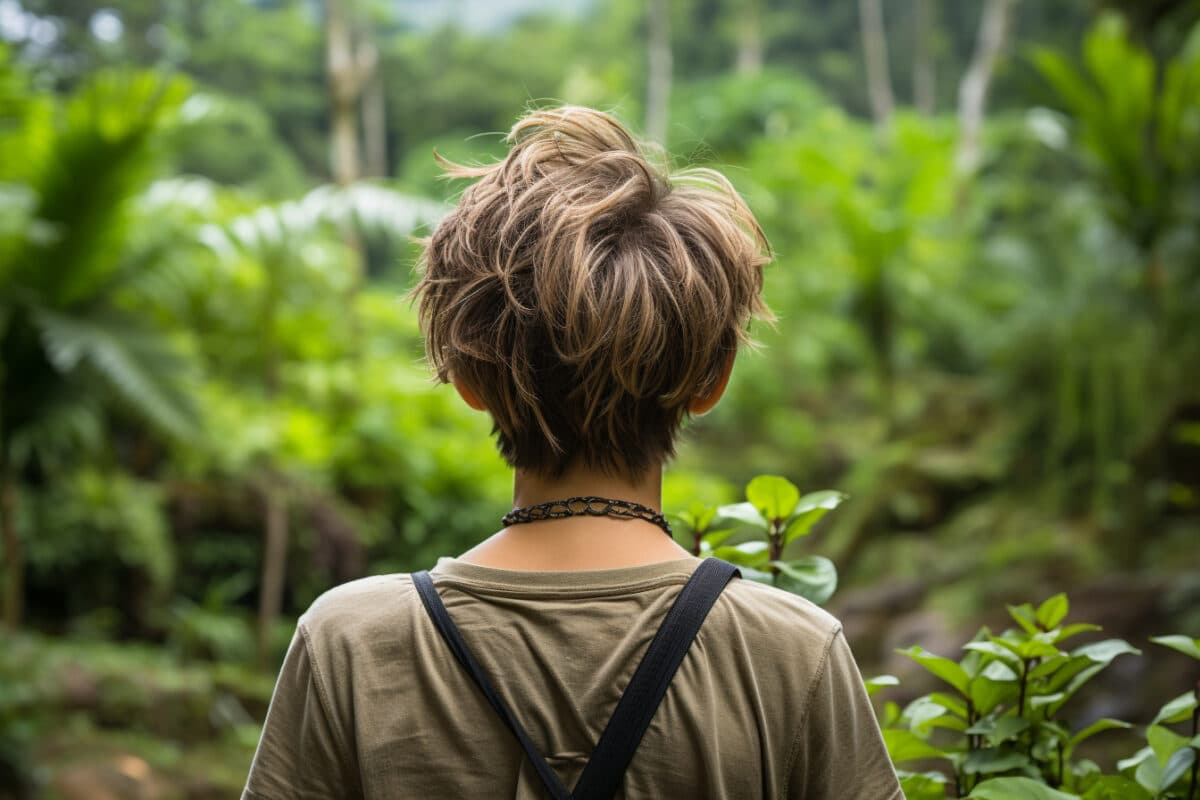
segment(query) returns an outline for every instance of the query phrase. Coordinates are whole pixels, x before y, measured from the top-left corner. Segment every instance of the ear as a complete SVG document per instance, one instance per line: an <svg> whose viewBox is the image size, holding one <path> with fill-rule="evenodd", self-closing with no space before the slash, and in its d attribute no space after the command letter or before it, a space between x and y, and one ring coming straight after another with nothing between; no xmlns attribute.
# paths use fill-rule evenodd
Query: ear
<svg viewBox="0 0 1200 800"><path fill-rule="evenodd" d="M451 381L459 395L468 406L477 411L486 411L486 407L475 392L464 382L456 376L451 376Z"/></svg>
<svg viewBox="0 0 1200 800"><path fill-rule="evenodd" d="M732 371L734 360L734 355L730 355L725 364L720 377L711 389L703 395L695 397L689 405L688 410L691 414L702 415L711 410L718 402L726 390Z"/></svg>

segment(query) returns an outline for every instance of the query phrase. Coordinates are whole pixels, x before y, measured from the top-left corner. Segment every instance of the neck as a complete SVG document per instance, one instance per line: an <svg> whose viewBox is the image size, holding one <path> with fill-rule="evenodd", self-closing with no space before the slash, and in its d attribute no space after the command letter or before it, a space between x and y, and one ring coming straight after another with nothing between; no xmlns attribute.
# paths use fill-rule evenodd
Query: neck
<svg viewBox="0 0 1200 800"><path fill-rule="evenodd" d="M515 525L504 529L462 555L460 559L473 563L505 569L545 571L619 568L682 558L689 554L653 523L643 520L608 517L574 516ZM635 478L625 477L577 466L556 478L518 468L514 477L513 506L519 508L580 496L594 496L633 502L661 511L661 466L657 465Z"/></svg>

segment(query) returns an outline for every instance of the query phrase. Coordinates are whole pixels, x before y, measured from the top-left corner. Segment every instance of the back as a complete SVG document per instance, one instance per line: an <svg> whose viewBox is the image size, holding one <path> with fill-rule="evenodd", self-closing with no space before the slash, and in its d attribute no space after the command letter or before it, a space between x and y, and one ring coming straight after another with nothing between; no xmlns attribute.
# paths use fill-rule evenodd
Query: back
<svg viewBox="0 0 1200 800"><path fill-rule="evenodd" d="M278 684L246 790L247 798L336 797L543 797L541 784L517 743L457 662L427 616L408 575L387 575L355 581L325 593L301 619ZM748 580L734 579L721 595L680 667L627 772L624 798L862 798L884 800L902 797L855 666L835 619L803 599ZM575 572L517 572L443 558L431 572L441 597L471 650L559 776L573 786L648 644L699 559L689 558L628 568Z"/></svg>

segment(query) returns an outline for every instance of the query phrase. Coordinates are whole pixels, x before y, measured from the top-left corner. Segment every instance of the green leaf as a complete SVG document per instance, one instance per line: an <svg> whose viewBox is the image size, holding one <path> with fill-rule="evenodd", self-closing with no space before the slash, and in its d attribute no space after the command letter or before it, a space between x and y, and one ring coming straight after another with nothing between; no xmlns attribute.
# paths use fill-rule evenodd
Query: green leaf
<svg viewBox="0 0 1200 800"><path fill-rule="evenodd" d="M1152 800L1152 795L1142 787L1133 781L1123 776L1115 775L1106 775L1098 778L1082 796L1081 800Z"/></svg>
<svg viewBox="0 0 1200 800"><path fill-rule="evenodd" d="M959 699L944 693L933 693L929 695L931 700L946 708L949 711L965 719L967 716L967 710L965 704Z"/></svg>
<svg viewBox="0 0 1200 800"><path fill-rule="evenodd" d="M1194 639L1181 635L1166 635L1168 636L1151 637L1150 641L1173 649L1179 652L1186 654L1192 658L1200 660L1200 639Z"/></svg>
<svg viewBox="0 0 1200 800"><path fill-rule="evenodd" d="M740 527L745 527L757 531L766 532L769 526L767 521L752 503L745 502L720 506L713 522L714 527L736 529Z"/></svg>
<svg viewBox="0 0 1200 800"><path fill-rule="evenodd" d="M1168 702L1161 708L1151 724L1156 725L1161 723L1172 724L1189 718L1198 705L1195 691L1188 691Z"/></svg>
<svg viewBox="0 0 1200 800"><path fill-rule="evenodd" d="M798 488L784 477L772 475L760 475L751 480L746 489L747 500L768 520L782 520L790 516L800 500L800 493Z"/></svg>
<svg viewBox="0 0 1200 800"><path fill-rule="evenodd" d="M1129 723L1111 718L1103 718L1091 724L1071 737L1068 743L1069 747L1073 748L1082 742L1103 731L1115 729L1126 729L1131 727Z"/></svg>
<svg viewBox="0 0 1200 800"><path fill-rule="evenodd" d="M1019 606L1008 605L1007 609L1010 615L1028 634L1033 635L1039 632L1037 624L1035 611L1028 602Z"/></svg>
<svg viewBox="0 0 1200 800"><path fill-rule="evenodd" d="M832 561L827 558L819 556L807 556L798 559L783 561L774 561L770 563L779 570L779 580L777 586L807 599L814 603L819 604L826 602L836 589L838 578L837 570Z"/></svg>
<svg viewBox="0 0 1200 800"><path fill-rule="evenodd" d="M884 729L882 733L889 754L894 764L918 759L931 758L942 758L945 754L909 731L900 729Z"/></svg>
<svg viewBox="0 0 1200 800"><path fill-rule="evenodd" d="M814 525L830 511L838 507L848 496L840 492L831 490L823 490L804 495L798 502L784 526L784 541L785 545L810 533Z"/></svg>
<svg viewBox="0 0 1200 800"><path fill-rule="evenodd" d="M1190 769L1196 758L1196 751L1188 746L1174 752L1163 767L1159 788L1164 791L1174 786Z"/></svg>
<svg viewBox="0 0 1200 800"><path fill-rule="evenodd" d="M971 681L969 695L977 713L984 714L989 713L1002 703L1015 702L1018 695L1019 685L1015 678L1002 680L996 680L988 677L980 676ZM999 662L993 662L990 666L1005 667Z"/></svg>
<svg viewBox="0 0 1200 800"><path fill-rule="evenodd" d="M1102 630L1101 626L1089 623L1075 623L1059 629L1057 635L1053 638L1053 643L1057 644L1069 638L1082 633Z"/></svg>
<svg viewBox="0 0 1200 800"><path fill-rule="evenodd" d="M964 696L968 696L968 686L970 679L965 670L956 662L929 652L917 644L905 650L896 651L907 656L918 662L929 672L952 686Z"/></svg>
<svg viewBox="0 0 1200 800"><path fill-rule="evenodd" d="M1020 659L1008 648L995 641L973 641L964 645L963 649L972 650L990 655L1003 661L1015 665L1020 663Z"/></svg>
<svg viewBox="0 0 1200 800"><path fill-rule="evenodd" d="M1039 781L1024 777L1003 777L984 781L975 787L967 797L977 800L1075 800L1074 796L1051 788Z"/></svg>
<svg viewBox="0 0 1200 800"><path fill-rule="evenodd" d="M973 751L968 754L962 769L968 774L992 774L1014 770L1021 769L1031 764L1031 760L1028 755L999 748L987 748Z"/></svg>
<svg viewBox="0 0 1200 800"><path fill-rule="evenodd" d="M1072 651L1072 655L1079 656L1085 656L1094 662L1106 665L1118 656L1123 654L1140 655L1141 651L1123 640L1117 639L1111 639L1084 645Z"/></svg>
<svg viewBox="0 0 1200 800"><path fill-rule="evenodd" d="M1188 743L1186 738L1175 733L1167 728L1157 725L1150 725L1147 730L1147 741L1159 763L1164 766L1172 756L1180 750L1186 748ZM1171 784L1163 784L1164 788Z"/></svg>
<svg viewBox="0 0 1200 800"><path fill-rule="evenodd" d="M877 692L886 687L899 685L899 680L896 676L884 674L864 680L864 684L869 696L873 696Z"/></svg>
<svg viewBox="0 0 1200 800"><path fill-rule="evenodd" d="M1054 629L1067 615L1069 608L1068 597L1063 593L1059 593L1043 602L1035 612L1035 619L1044 630Z"/></svg>
<svg viewBox="0 0 1200 800"><path fill-rule="evenodd" d="M769 560L769 546L767 542L761 541L752 541L733 546L722 546L712 549L712 556L719 558L735 565L747 567L763 567Z"/></svg>
<svg viewBox="0 0 1200 800"><path fill-rule="evenodd" d="M921 773L919 774L900 774L900 782L905 800L945 800L945 777L938 773Z"/></svg>

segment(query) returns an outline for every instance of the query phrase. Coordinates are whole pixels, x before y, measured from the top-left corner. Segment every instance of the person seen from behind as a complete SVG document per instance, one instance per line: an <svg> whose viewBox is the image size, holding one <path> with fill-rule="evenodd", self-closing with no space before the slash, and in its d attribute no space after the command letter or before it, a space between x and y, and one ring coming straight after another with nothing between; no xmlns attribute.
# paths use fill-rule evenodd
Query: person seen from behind
<svg viewBox="0 0 1200 800"><path fill-rule="evenodd" d="M731 565L695 557L674 542L661 512L661 477L685 418L707 412L722 397L751 318L771 318L760 294L770 247L749 209L724 176L704 168L669 174L612 116L583 107L531 111L511 129L507 157L487 167L445 164L451 176L475 179L426 244L416 296L429 363L469 406L491 416L499 451L514 470L513 506L501 529L456 558L442 558L430 572L373 576L325 592L302 617L282 668L243 795L244 800L340 798L794 798L798 800L902 800L901 791L859 674L837 620L801 597L738 576Z"/></svg>

